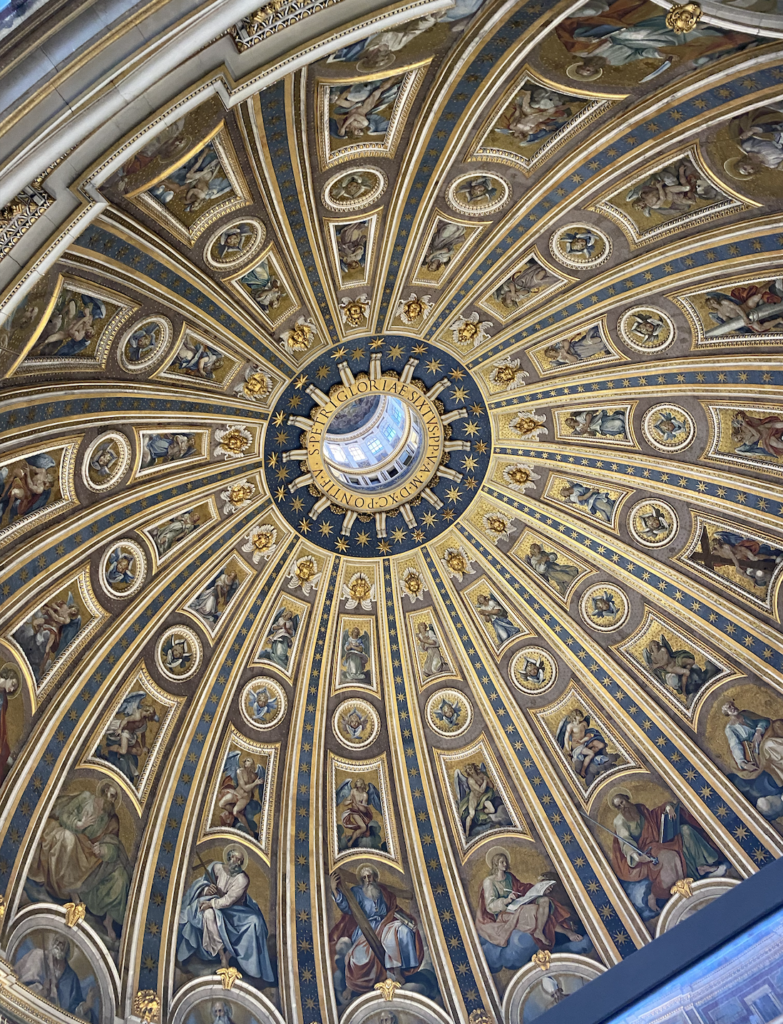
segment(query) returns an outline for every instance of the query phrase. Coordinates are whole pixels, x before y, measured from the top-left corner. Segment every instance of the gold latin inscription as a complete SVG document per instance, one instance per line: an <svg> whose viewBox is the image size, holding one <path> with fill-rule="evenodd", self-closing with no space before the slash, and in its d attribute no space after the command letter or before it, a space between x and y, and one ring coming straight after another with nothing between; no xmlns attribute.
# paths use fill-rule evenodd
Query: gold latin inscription
<svg viewBox="0 0 783 1024"><path fill-rule="evenodd" d="M413 499L426 487L439 466L444 446L444 429L437 410L431 401L416 387L394 378L382 377L374 380L364 379L355 380L351 385L340 385L332 394L328 403L320 407L311 414L313 425L307 436L307 462L317 487L336 503L350 509L367 512L388 511ZM416 410L424 426L424 450L414 473L398 488L379 494L369 494L349 488L334 478L324 464L321 448L330 420L337 411L357 398L374 394L394 395Z"/></svg>

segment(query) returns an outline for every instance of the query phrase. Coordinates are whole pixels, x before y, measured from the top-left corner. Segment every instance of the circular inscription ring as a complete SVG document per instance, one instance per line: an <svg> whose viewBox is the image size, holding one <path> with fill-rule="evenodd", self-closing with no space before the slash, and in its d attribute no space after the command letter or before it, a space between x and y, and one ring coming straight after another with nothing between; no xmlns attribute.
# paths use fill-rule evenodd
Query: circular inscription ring
<svg viewBox="0 0 783 1024"><path fill-rule="evenodd" d="M302 417L291 417L288 423L305 427L307 431L307 464L316 486L335 503L347 509L362 513L386 512L413 500L427 487L440 464L444 450L445 432L439 411L427 395L414 385L396 378L380 376L374 379L361 378L333 387L327 399L318 389L311 387L307 391L319 405L309 421L302 421ZM376 494L350 487L332 475L323 457L322 447L329 423L338 412L357 398L385 395L397 398L415 410L424 428L422 440L423 448L415 469L398 488Z"/></svg>

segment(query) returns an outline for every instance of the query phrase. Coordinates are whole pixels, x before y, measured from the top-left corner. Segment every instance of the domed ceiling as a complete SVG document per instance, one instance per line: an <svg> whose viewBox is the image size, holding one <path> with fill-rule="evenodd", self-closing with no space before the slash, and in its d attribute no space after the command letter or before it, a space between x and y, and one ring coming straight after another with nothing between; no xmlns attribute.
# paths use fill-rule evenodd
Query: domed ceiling
<svg viewBox="0 0 783 1024"><path fill-rule="evenodd" d="M129 1020L407 1024L529 1020L781 854L783 839L783 675L779 591L783 561L783 277L783 80L779 42L758 34L761 14L732 12L670 27L665 8L640 0L591 0L582 6L462 0L408 6L405 20L368 28L360 41L334 30L326 55L228 106L215 92L153 111L82 173L78 188L101 201L49 258L4 326L0 732L3 1007L27 1020ZM243 53L264 35L262 15L233 31Z"/></svg>

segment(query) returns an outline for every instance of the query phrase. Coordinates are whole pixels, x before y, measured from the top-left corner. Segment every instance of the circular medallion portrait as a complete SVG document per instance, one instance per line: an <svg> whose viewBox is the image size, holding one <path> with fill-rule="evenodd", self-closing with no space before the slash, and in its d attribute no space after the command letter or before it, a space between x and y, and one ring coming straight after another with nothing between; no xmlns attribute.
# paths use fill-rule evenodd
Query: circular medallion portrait
<svg viewBox="0 0 783 1024"><path fill-rule="evenodd" d="M234 269L253 258L261 248L266 236L266 228L259 220L251 218L235 221L214 233L207 242L204 249L204 259L208 266L220 270Z"/></svg>
<svg viewBox="0 0 783 1024"><path fill-rule="evenodd" d="M694 422L690 414L680 407L670 404L659 404L649 409L642 418L642 429L644 437L653 448L663 452L678 452L688 447L694 439L696 430Z"/></svg>
<svg viewBox="0 0 783 1024"><path fill-rule="evenodd" d="M3 701L12 700L21 693L23 677L20 669L14 662L7 662L0 666L0 700L0 707Z"/></svg>
<svg viewBox="0 0 783 1024"><path fill-rule="evenodd" d="M144 583L146 568L146 557L140 545L130 539L122 539L109 547L103 555L100 568L100 577L103 588L111 597L126 598L137 592Z"/></svg>
<svg viewBox="0 0 783 1024"><path fill-rule="evenodd" d="M565 225L552 234L549 245L552 255L563 265L577 269L597 266L607 260L611 253L612 247L610 238L598 228L583 224Z"/></svg>
<svg viewBox="0 0 783 1024"><path fill-rule="evenodd" d="M586 624L599 631L608 632L618 628L627 620L630 610L627 598L623 591L613 585L598 584L587 589L582 596L579 607L581 615Z"/></svg>
<svg viewBox="0 0 783 1024"><path fill-rule="evenodd" d="M618 323L618 332L622 341L633 350L644 352L658 352L664 350L675 340L675 326L670 317L661 311L651 307L638 306L624 311Z"/></svg>
<svg viewBox="0 0 783 1024"><path fill-rule="evenodd" d="M471 703L463 693L455 689L443 689L432 695L426 703L425 714L426 721L435 732L444 736L453 736L458 735L466 731L470 725L473 717L473 711Z"/></svg>
<svg viewBox="0 0 783 1024"><path fill-rule="evenodd" d="M139 320L124 334L119 343L118 354L119 363L124 370L131 373L138 373L146 370L157 363L165 354L172 336L172 326L170 321L161 314Z"/></svg>
<svg viewBox="0 0 783 1024"><path fill-rule="evenodd" d="M450 207L458 212L474 216L489 214L501 209L511 198L511 189L506 180L496 174L480 172L461 175L450 184L447 190L446 199Z"/></svg>
<svg viewBox="0 0 783 1024"><path fill-rule="evenodd" d="M540 693L550 688L557 679L557 665L551 654L542 648L534 646L524 648L517 653L512 660L509 669L510 680L520 691L527 693Z"/></svg>
<svg viewBox="0 0 783 1024"><path fill-rule="evenodd" d="M270 729L279 724L285 716L287 705L287 698L285 692L281 686L270 678L261 676L251 680L242 690L240 698L240 707L243 718L253 727L259 729Z"/></svg>
<svg viewBox="0 0 783 1024"><path fill-rule="evenodd" d="M668 503L658 500L642 500L632 507L628 515L628 528L633 538L648 547L660 547L669 543L676 534L678 529L678 519L675 511Z"/></svg>
<svg viewBox="0 0 783 1024"><path fill-rule="evenodd" d="M379 716L375 708L365 700L357 699L345 700L335 709L332 719L332 728L334 733L343 744L354 749L359 749L369 746L378 736L380 729L380 721Z"/></svg>
<svg viewBox="0 0 783 1024"><path fill-rule="evenodd" d="M173 680L184 680L190 678L199 668L202 658L202 646L198 635L188 627L179 625L168 629L159 637L156 649L156 661L159 668L164 675Z"/></svg>
<svg viewBox="0 0 783 1024"><path fill-rule="evenodd" d="M131 456L131 447L126 437L118 432L103 433L89 445L83 458L82 467L82 476L85 483L90 490L97 492L109 490L121 480L129 467Z"/></svg>
<svg viewBox="0 0 783 1024"><path fill-rule="evenodd" d="M383 195L386 190L388 182L386 175L379 169L365 167L340 172L329 179L322 190L322 200L327 209L337 212L348 212L364 208L371 205Z"/></svg>

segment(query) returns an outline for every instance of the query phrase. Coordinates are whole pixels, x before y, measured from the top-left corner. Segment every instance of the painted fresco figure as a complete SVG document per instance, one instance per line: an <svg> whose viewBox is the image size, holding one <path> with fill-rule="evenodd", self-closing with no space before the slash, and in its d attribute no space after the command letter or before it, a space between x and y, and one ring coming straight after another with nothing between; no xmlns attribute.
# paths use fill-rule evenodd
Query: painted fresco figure
<svg viewBox="0 0 783 1024"><path fill-rule="evenodd" d="M14 761L11 750L8 734L8 708L9 700L20 687L20 679L16 669L6 666L0 673L0 784L5 779Z"/></svg>
<svg viewBox="0 0 783 1024"><path fill-rule="evenodd" d="M525 557L525 561L536 574L540 576L552 586L556 588L560 594L564 596L573 582L579 574L578 567L558 562L558 553L553 551L546 551L539 543L532 543L529 552Z"/></svg>
<svg viewBox="0 0 783 1024"><path fill-rule="evenodd" d="M193 532L200 523L200 515L198 511L188 510L177 515L160 527L152 527L149 532L160 555L164 555Z"/></svg>
<svg viewBox="0 0 783 1024"><path fill-rule="evenodd" d="M330 90L330 103L333 113L330 119L330 134L336 138L361 138L367 135L384 135L389 127L389 118L404 78L400 76L391 79L332 86Z"/></svg>
<svg viewBox="0 0 783 1024"><path fill-rule="evenodd" d="M579 708L574 708L559 722L556 737L557 742L571 762L574 770L585 782L586 787L590 785L598 776L612 767L617 759L616 755L608 752L606 740L598 728L591 726L591 717Z"/></svg>
<svg viewBox="0 0 783 1024"><path fill-rule="evenodd" d="M648 919L659 914L659 901L669 900L671 887L682 878L719 877L725 875L730 865L712 843L700 825L685 808L673 801L651 808L644 804L632 802L629 792L621 791L610 796L609 805L617 812L613 820L612 866L632 902L643 918Z"/></svg>
<svg viewBox="0 0 783 1024"><path fill-rule="evenodd" d="M365 632L361 634L358 627L354 627L349 630L345 630L343 634L343 648L342 664L344 681L357 681L364 682L367 676L367 666L370 660L369 655L369 634Z"/></svg>
<svg viewBox="0 0 783 1024"><path fill-rule="evenodd" d="M484 763L480 764L470 763L465 766L464 773L458 769L454 773L454 783L459 801L459 814L466 839L470 837L472 828L475 835L495 827L501 827L511 823L511 819L500 795L496 790Z"/></svg>
<svg viewBox="0 0 783 1024"><path fill-rule="evenodd" d="M626 415L625 410L592 409L580 411L566 417L564 422L573 432L574 436L623 438L627 436Z"/></svg>
<svg viewBox="0 0 783 1024"><path fill-rule="evenodd" d="M192 434L182 433L154 433L145 438L142 450L142 467L145 468L157 465L159 461L166 463L172 462L192 455L195 451L194 438Z"/></svg>
<svg viewBox="0 0 783 1024"><path fill-rule="evenodd" d="M14 964L14 971L19 981L34 993L81 1020L96 1024L100 1023L100 1002L96 984L91 985L85 994L77 974L70 965L71 949L69 941L63 936L56 933L50 933L46 935L44 948L35 947L22 955Z"/></svg>
<svg viewBox="0 0 783 1024"><path fill-rule="evenodd" d="M349 939L350 944L347 950L343 949L345 991L337 995L344 1003L353 996L372 991L377 982L390 978L403 985L417 973L424 960L424 949L419 927L414 919L402 911L393 892L379 882L379 873L372 865L364 864L357 869L358 884L350 887L351 903L346 897L340 875L336 871L329 877L333 900L343 915L329 933L330 946L334 951L341 940ZM360 907L367 923L379 940L383 953L382 964L353 914L351 901Z"/></svg>
<svg viewBox="0 0 783 1024"><path fill-rule="evenodd" d="M56 466L55 460L45 452L26 457L20 464L0 467L0 520L8 513L8 522L42 508L47 504L56 481L52 471Z"/></svg>
<svg viewBox="0 0 783 1024"><path fill-rule="evenodd" d="M569 480L561 490L561 497L568 503L572 503L604 523L611 524L616 501L610 497L607 491Z"/></svg>
<svg viewBox="0 0 783 1024"><path fill-rule="evenodd" d="M208 201L219 197L232 191L232 185L223 168L213 142L209 142L180 167L170 173L164 181L152 187L149 191L152 196L165 206L169 205L176 194L184 192L184 210L189 213L197 211Z"/></svg>
<svg viewBox="0 0 783 1024"><path fill-rule="evenodd" d="M250 880L244 869L247 864L247 854L241 846L229 845L224 849L222 862L214 861L209 866L208 873L193 882L185 894L179 920L177 957L182 964L193 955L206 962L220 961L221 966L229 967L232 959L244 974L272 985L276 980L267 945L268 929L261 909L249 893Z"/></svg>
<svg viewBox="0 0 783 1024"><path fill-rule="evenodd" d="M235 569L224 569L191 601L190 607L214 626L234 595L238 587L238 577Z"/></svg>
<svg viewBox="0 0 783 1024"><path fill-rule="evenodd" d="M42 606L12 634L27 658L37 681L40 681L61 652L65 650L78 633L82 627L81 614L70 591L66 600L54 598Z"/></svg>
<svg viewBox="0 0 783 1024"><path fill-rule="evenodd" d="M267 634L266 639L268 646L263 648L258 655L259 659L271 662L284 670L288 668L290 654L299 626L299 616L283 606L276 614Z"/></svg>
<svg viewBox="0 0 783 1024"><path fill-rule="evenodd" d="M706 337L718 337L728 332L751 335L780 330L783 320L783 278L776 278L764 284L751 284L736 286L728 293L710 290L703 301L710 318L716 325L706 331Z"/></svg>
<svg viewBox="0 0 783 1024"><path fill-rule="evenodd" d="M342 805L338 838L340 849L348 849L358 847L385 849L385 843L381 839L381 829L375 819L374 810L382 819L383 811L380 794L376 786L359 777L354 779L346 779L338 788L335 794L335 803L338 808Z"/></svg>
<svg viewBox="0 0 783 1024"><path fill-rule="evenodd" d="M440 642L431 623L427 623L423 620L418 623L416 635L416 642L418 650L425 655L422 671L423 676L427 678L449 670L449 665L443 653Z"/></svg>
<svg viewBox="0 0 783 1024"><path fill-rule="evenodd" d="M142 690L130 694L123 700L114 717L110 722L104 735L106 746L106 755L97 750L96 756L109 761L134 784L140 773L139 761L149 753L146 733L150 722L159 721L159 716L153 707L144 703L148 695Z"/></svg>
<svg viewBox="0 0 783 1024"><path fill-rule="evenodd" d="M251 835L257 835L260 830L263 792L266 770L262 764L258 764L249 756L241 757L239 750L228 753L223 770L224 774L217 800L222 824L232 826L242 824ZM251 824L251 819L256 819L254 828Z"/></svg>
<svg viewBox="0 0 783 1024"><path fill-rule="evenodd" d="M570 338L560 339L544 348L544 354L551 362L553 367L572 365L589 360L598 356L609 355L610 351L597 325Z"/></svg>
<svg viewBox="0 0 783 1024"><path fill-rule="evenodd" d="M520 629L511 620L507 610L493 593L489 592L488 594L479 594L476 599L476 606L478 613L492 628L499 646L520 633Z"/></svg>
<svg viewBox="0 0 783 1024"><path fill-rule="evenodd" d="M436 229L431 238L423 259L423 265L430 273L436 273L449 264L457 251L457 247L465 242L465 228L461 225L439 219Z"/></svg>
<svg viewBox="0 0 783 1024"><path fill-rule="evenodd" d="M476 928L491 971L495 973L505 968L517 969L527 963L536 950L580 952L588 952L593 948L589 938L577 931L580 923L570 909L552 894L558 883L549 876L541 876L536 883L524 882L511 872L509 852L501 847L494 847L485 855L491 872L483 880L478 896L478 908L475 916Z"/></svg>
<svg viewBox="0 0 783 1024"><path fill-rule="evenodd" d="M650 639L644 650L643 655L646 666L659 681L679 695L684 699L696 693L719 672L719 667L707 659L703 668L699 667L693 652L686 650L673 650L665 635L661 634L660 640Z"/></svg>
<svg viewBox="0 0 783 1024"><path fill-rule="evenodd" d="M28 877L33 882L44 887L49 894L61 902L85 903L88 911L95 917L101 919L112 944L118 939L114 924L121 925L124 918L130 881L131 867L119 833L120 827L116 808L119 801L119 791L112 782L102 781L94 794L88 791L62 796L55 802L35 853Z"/></svg>
<svg viewBox="0 0 783 1024"><path fill-rule="evenodd" d="M727 717L725 732L731 754L738 769L749 774L741 776L731 772L727 777L753 804L760 813L770 820L780 817L783 813L783 719L772 719L748 710L740 710L733 701L727 701L722 708L723 715Z"/></svg>

